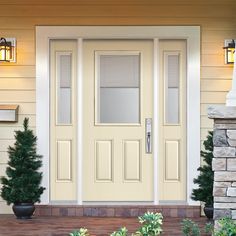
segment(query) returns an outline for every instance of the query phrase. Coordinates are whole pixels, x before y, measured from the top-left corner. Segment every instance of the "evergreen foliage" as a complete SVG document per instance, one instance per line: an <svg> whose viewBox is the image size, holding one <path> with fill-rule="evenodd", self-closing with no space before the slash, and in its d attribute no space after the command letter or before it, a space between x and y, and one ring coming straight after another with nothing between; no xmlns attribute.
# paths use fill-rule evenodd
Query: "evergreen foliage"
<svg viewBox="0 0 236 236"><path fill-rule="evenodd" d="M181 224L182 226L182 232L184 236L200 236L200 229L198 225L199 224L197 224L193 221L189 219L184 219Z"/></svg>
<svg viewBox="0 0 236 236"><path fill-rule="evenodd" d="M37 155L36 145L37 137L34 135L32 130L28 129L28 125L29 121L28 118L25 118L23 124L24 128L22 132L21 130L15 131L15 141L14 146L9 146L8 151L9 158L8 165L6 172L7 177L2 177L1 180L2 185L1 193L1 197L6 200L8 204L15 203L13 204L24 203L31 203L40 202L40 196L43 192L45 188L40 186L42 178L42 173L37 170L42 166L42 156Z"/></svg>
<svg viewBox="0 0 236 236"><path fill-rule="evenodd" d="M200 186L196 189L193 189L192 195L191 197L193 200L205 202L205 206L210 207L214 206L213 205L213 189L214 173L212 170L213 149L213 132L209 130L209 133L206 140L205 140L203 144L205 148L205 151L201 151L201 155L203 158L205 164L197 169L200 173L198 177L194 179L194 183L199 185L197 186Z"/></svg>

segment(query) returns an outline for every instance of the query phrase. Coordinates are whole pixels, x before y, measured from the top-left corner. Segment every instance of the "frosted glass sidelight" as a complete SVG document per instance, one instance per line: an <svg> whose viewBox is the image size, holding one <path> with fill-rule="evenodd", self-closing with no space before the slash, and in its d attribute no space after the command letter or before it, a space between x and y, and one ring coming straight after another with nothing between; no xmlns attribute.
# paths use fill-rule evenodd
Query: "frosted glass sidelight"
<svg viewBox="0 0 236 236"><path fill-rule="evenodd" d="M57 58L57 110L57 123L60 124L71 124L71 72L72 68L71 63L72 57L71 59L71 54L59 54Z"/></svg>
<svg viewBox="0 0 236 236"><path fill-rule="evenodd" d="M111 123L119 124L122 123L135 123L135 124L140 122L140 83L140 57L139 53L128 55L127 56L125 52L121 55L114 55L115 53L111 55L105 55L100 53L97 58L98 68L98 80L97 105L98 123L108 124Z"/></svg>
<svg viewBox="0 0 236 236"><path fill-rule="evenodd" d="M165 69L165 99L165 122L168 124L178 124L179 122L179 79L180 75L179 62L179 54L172 54L168 53L167 55L166 53L165 64L166 62Z"/></svg>

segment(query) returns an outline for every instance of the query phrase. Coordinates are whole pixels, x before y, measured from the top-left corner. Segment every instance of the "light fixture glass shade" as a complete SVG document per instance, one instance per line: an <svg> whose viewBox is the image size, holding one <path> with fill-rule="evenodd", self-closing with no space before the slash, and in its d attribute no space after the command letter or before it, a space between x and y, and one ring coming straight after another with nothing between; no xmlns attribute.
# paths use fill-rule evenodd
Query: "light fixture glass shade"
<svg viewBox="0 0 236 236"><path fill-rule="evenodd" d="M11 42L6 42L8 41L4 38L1 38L0 41L0 61L10 61L12 58L12 49Z"/></svg>
<svg viewBox="0 0 236 236"><path fill-rule="evenodd" d="M16 62L16 38L0 38L0 62Z"/></svg>
<svg viewBox="0 0 236 236"><path fill-rule="evenodd" d="M233 40L230 41L230 42L227 40L226 39L224 50L225 48L225 63L228 64L233 64L234 62L235 45L235 41Z"/></svg>

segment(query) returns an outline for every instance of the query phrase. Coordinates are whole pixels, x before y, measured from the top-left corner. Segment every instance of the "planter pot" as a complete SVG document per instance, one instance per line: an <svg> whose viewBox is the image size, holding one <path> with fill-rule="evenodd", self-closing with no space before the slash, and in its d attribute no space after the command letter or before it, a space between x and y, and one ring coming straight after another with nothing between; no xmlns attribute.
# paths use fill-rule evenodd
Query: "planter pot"
<svg viewBox="0 0 236 236"><path fill-rule="evenodd" d="M212 207L204 207L204 209L203 209L205 214L208 219L213 219L214 208Z"/></svg>
<svg viewBox="0 0 236 236"><path fill-rule="evenodd" d="M14 204L12 208L14 213L18 220L19 219L31 219L31 217L33 214L35 210L35 207L33 203L21 203L17 204Z"/></svg>

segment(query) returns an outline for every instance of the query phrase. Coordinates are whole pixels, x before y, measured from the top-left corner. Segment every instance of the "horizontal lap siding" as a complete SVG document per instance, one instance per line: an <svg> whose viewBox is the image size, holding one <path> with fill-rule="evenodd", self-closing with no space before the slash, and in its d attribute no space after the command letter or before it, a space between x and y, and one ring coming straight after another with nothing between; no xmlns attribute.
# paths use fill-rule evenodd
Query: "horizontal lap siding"
<svg viewBox="0 0 236 236"><path fill-rule="evenodd" d="M232 67L224 64L224 53L222 49L225 38L236 38L236 18L235 14L236 6L235 0L200 0L196 1L182 0L157 1L153 0L71 0L41 0L37 1L27 0L0 0L1 13L0 18L0 37L17 37L17 62L12 64L6 63L0 63L0 104L16 103L20 106L18 123L0 123L0 173L2 174L6 166L7 158L7 146L14 144L13 134L14 130L20 128L23 120L26 116L30 118L30 125L35 131L35 36L35 26L39 25L201 25L201 141L204 140L208 130L212 129L212 121L207 118L207 107L211 104L224 104L226 94L231 87ZM5 207L4 203L0 201L0 212L9 212L9 209Z"/></svg>

